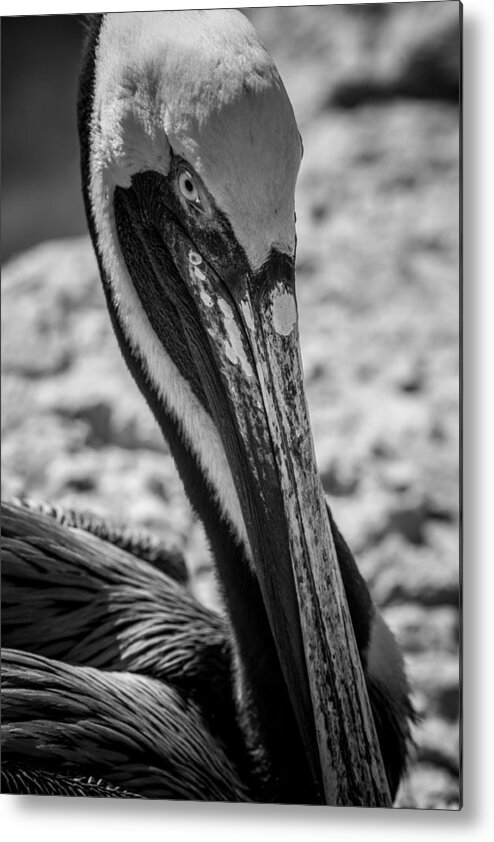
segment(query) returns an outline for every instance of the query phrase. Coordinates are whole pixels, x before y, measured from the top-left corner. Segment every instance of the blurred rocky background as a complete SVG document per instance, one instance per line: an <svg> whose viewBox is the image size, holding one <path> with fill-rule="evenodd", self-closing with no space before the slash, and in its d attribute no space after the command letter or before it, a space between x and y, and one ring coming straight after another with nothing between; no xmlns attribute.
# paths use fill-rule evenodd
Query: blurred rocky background
<svg viewBox="0 0 494 842"><path fill-rule="evenodd" d="M276 60L294 106L306 149L297 194L300 331L307 389L320 472L337 521L355 553L375 599L403 648L419 720L414 758L396 803L401 807L456 808L459 802L459 498L459 385L459 4L443 2L259 9L246 12ZM185 552L195 593L211 606L219 605L202 528L188 505L166 446L122 361L108 321L91 248L86 238L79 184L75 102L82 24L77 16L6 19L2 20L2 496L23 494L90 509L121 522L150 527Z"/></svg>

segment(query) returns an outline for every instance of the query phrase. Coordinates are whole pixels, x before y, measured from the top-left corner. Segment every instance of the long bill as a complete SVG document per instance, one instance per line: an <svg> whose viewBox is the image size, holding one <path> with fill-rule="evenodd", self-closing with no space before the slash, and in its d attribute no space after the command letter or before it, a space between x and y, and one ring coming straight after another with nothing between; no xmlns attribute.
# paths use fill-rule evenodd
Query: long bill
<svg viewBox="0 0 494 842"><path fill-rule="evenodd" d="M329 524L321 481L317 472L304 388L299 346L293 260L275 252L259 274L238 279L228 288L190 243L173 255L193 296L232 407L233 426L225 423L224 410L215 412L218 430L229 429L223 440L241 500L255 568L294 713L313 774L328 805L391 806L389 791Z"/></svg>

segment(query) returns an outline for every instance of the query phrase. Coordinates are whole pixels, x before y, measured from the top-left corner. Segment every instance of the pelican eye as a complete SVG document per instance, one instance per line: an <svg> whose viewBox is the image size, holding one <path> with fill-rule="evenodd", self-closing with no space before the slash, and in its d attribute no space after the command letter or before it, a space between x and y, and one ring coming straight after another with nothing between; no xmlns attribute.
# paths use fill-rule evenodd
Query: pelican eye
<svg viewBox="0 0 494 842"><path fill-rule="evenodd" d="M189 172L184 170L179 174L178 185L182 196L190 203L200 207L201 203L197 187L195 186L193 178Z"/></svg>

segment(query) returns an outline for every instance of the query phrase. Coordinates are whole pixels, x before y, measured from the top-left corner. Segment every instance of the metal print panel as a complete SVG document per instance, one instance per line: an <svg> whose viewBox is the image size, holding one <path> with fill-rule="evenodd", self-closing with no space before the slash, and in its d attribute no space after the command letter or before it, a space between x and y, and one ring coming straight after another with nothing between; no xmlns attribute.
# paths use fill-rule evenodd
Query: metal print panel
<svg viewBox="0 0 494 842"><path fill-rule="evenodd" d="M410 3L12 18L3 20L2 271L2 791L23 794L437 809L460 808L458 474L460 4L455 2Z"/></svg>

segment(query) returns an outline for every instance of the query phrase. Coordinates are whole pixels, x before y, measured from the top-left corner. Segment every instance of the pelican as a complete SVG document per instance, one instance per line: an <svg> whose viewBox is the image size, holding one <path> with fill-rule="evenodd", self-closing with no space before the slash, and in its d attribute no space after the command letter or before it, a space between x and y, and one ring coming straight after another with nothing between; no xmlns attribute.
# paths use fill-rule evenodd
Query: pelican
<svg viewBox="0 0 494 842"><path fill-rule="evenodd" d="M5 507L4 665L2 733L6 788L12 791L324 804L390 805L405 767L412 714L402 658L327 507L316 465L300 361L295 290L295 188L303 148L293 111L275 65L246 18L240 12L217 10L103 15L92 17L84 50L78 104L82 182L87 219L112 324L125 361L167 440L189 500L205 526L224 603L225 619L196 604L180 580L180 566L154 564L144 547L79 522L17 504Z"/></svg>

